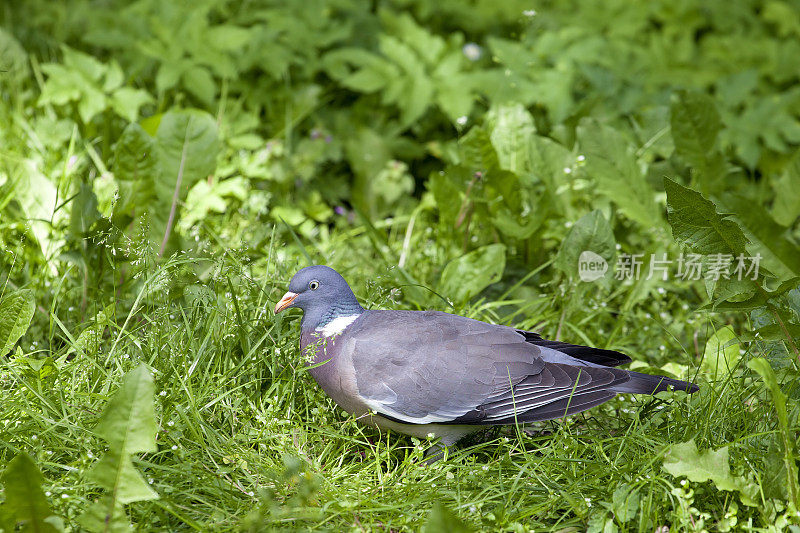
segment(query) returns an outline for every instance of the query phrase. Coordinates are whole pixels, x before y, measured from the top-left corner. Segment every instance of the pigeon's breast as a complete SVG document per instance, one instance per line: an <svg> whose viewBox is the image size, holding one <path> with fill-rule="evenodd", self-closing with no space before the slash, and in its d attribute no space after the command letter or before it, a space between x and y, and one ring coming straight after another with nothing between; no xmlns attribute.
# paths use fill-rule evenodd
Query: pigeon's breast
<svg viewBox="0 0 800 533"><path fill-rule="evenodd" d="M350 360L346 346L348 341L347 336L336 335L329 337L324 336L321 332L303 332L301 339L301 351L306 362L312 367L309 371L319 386L341 407L347 412L358 416L369 412L369 408L361 401L357 389L353 366Z"/></svg>

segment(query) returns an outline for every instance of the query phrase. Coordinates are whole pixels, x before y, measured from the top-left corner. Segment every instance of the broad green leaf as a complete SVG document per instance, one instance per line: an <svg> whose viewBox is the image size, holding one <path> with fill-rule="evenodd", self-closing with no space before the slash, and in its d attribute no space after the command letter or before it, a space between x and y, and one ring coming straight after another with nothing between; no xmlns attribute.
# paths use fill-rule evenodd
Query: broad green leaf
<svg viewBox="0 0 800 533"><path fill-rule="evenodd" d="M547 212L545 208L535 209L526 209L527 212L512 211L507 205L497 204L493 204L491 211L491 222L499 231L508 236L517 239L524 240L529 238L538 229L542 226Z"/></svg>
<svg viewBox="0 0 800 533"><path fill-rule="evenodd" d="M167 226L177 218L180 204L185 200L189 190L196 182L213 174L216 167L216 157L220 146L217 136L217 127L214 118L208 113L197 110L170 111L161 118L156 135L156 148L160 170L154 182L155 202L149 209L152 221L151 238L156 243L161 243L161 253L165 250L167 234L172 232L172 227ZM171 214L175 217L170 221Z"/></svg>
<svg viewBox="0 0 800 533"><path fill-rule="evenodd" d="M748 361L747 366L759 374L762 378L771 395L780 427L784 457L785 469L787 475L786 485L790 500L794 505L796 509L800 508L800 486L798 482L798 470L795 453L796 449L796 433L790 424L787 408L787 396L781 389L774 372L768 361L763 358L755 358Z"/></svg>
<svg viewBox="0 0 800 533"><path fill-rule="evenodd" d="M583 281L590 282L602 279L607 281L613 278L612 268L616 254L615 245L615 239L611 228L600 210L595 210L585 215L571 227L558 252L554 265L571 279L579 278Z"/></svg>
<svg viewBox="0 0 800 533"><path fill-rule="evenodd" d="M655 202L655 192L649 184L637 158L634 146L621 133L610 127L602 125L595 120L583 119L577 130L579 147L586 159L585 171L591 179L597 183L598 190L616 204L627 217L645 227L649 227L661 220L659 211Z"/></svg>
<svg viewBox="0 0 800 533"><path fill-rule="evenodd" d="M198 65L194 65L184 71L181 78L185 88L205 105L211 105L214 99L217 90L216 85L210 71L205 67Z"/></svg>
<svg viewBox="0 0 800 533"><path fill-rule="evenodd" d="M7 355L29 327L35 311L34 291L28 289L24 289L6 294L0 301L0 357Z"/></svg>
<svg viewBox="0 0 800 533"><path fill-rule="evenodd" d="M179 61L170 61L161 63L156 74L155 81L157 92L162 93L176 86L180 80L184 72L191 67L191 63L187 60L181 60Z"/></svg>
<svg viewBox="0 0 800 533"><path fill-rule="evenodd" d="M345 141L345 151L350 161L352 168L356 175L355 182L352 189L352 201L354 205L373 218L379 215L378 211L379 207L376 198L379 192L375 190L373 177L379 174L391 159L391 150L386 139L376 130L367 127L363 127L352 133Z"/></svg>
<svg viewBox="0 0 800 533"><path fill-rule="evenodd" d="M24 49L10 32L0 28L0 71L3 75L0 79L0 83L5 83L13 81L18 82L22 80L28 75L29 71L28 63L29 61L28 56Z"/></svg>
<svg viewBox="0 0 800 533"><path fill-rule="evenodd" d="M91 504L83 514L78 517L78 523L84 528L92 532L113 533L127 533L135 531L129 522L122 503L113 499L111 495L105 495L95 502Z"/></svg>
<svg viewBox="0 0 800 533"><path fill-rule="evenodd" d="M139 124L131 123L123 131L115 146L114 174L117 180L136 182L154 180L155 174L159 171L155 140Z"/></svg>
<svg viewBox="0 0 800 533"><path fill-rule="evenodd" d="M110 324L113 317L116 304L110 304L96 314L91 324L82 331L80 333L75 341L70 347L68 353L75 352L83 356L94 357L98 355L103 334L106 328Z"/></svg>
<svg viewBox="0 0 800 533"><path fill-rule="evenodd" d="M664 184L667 195L667 208L668 220L672 228L673 236L678 242L687 246L693 251L700 254L732 254L736 255L746 253L747 240L741 229L734 221L727 219L725 215L717 213L715 205L697 192L683 186L668 178L664 178Z"/></svg>
<svg viewBox="0 0 800 533"><path fill-rule="evenodd" d="M575 159L572 153L564 146L546 137L535 135L531 137L530 150L530 162L532 174L547 184L549 190L554 191L564 177L564 169L568 167L573 163Z"/></svg>
<svg viewBox="0 0 800 533"><path fill-rule="evenodd" d="M744 311L751 310L766 305L768 301L778 297L795 288L800 287L800 277L795 277L783 282L773 291L758 289L753 295L742 300L732 301L716 301L708 305L720 311Z"/></svg>
<svg viewBox="0 0 800 533"><path fill-rule="evenodd" d="M142 89L137 89L129 87L121 87L114 91L110 98L109 102L112 109L119 115L132 123L138 119L140 114L140 108L146 104L150 103L154 100L151 95Z"/></svg>
<svg viewBox="0 0 800 533"><path fill-rule="evenodd" d="M157 429L153 405L154 389L152 376L146 366L142 364L127 374L122 385L106 407L94 431L108 442L109 448L122 456L142 452L153 452L157 450L155 442L155 438Z"/></svg>
<svg viewBox="0 0 800 533"><path fill-rule="evenodd" d="M773 402L775 406L779 422L782 427L789 427L788 415L786 408L786 396L781 390L774 372L766 359L762 358L755 358L748 361L747 366L758 373L764 381L764 383L772 395Z"/></svg>
<svg viewBox="0 0 800 533"><path fill-rule="evenodd" d="M782 281L794 276L800 276L800 248L797 243L793 242L786 228L776 223L764 207L741 195L729 193L721 195L719 199L720 205L728 212L735 216L750 242L747 248L752 257L759 253L763 258L763 262L759 265L767 268Z"/></svg>
<svg viewBox="0 0 800 533"><path fill-rule="evenodd" d="M113 527L126 532L130 527L122 506L128 503L159 498L158 494L152 490L133 465L130 454L157 451L155 439L157 431L154 407L154 391L153 378L146 366L142 364L126 375L122 385L106 407L95 429L96 433L108 442L109 450L94 466L89 474L90 479L109 492L85 512L80 519L83 526L93 531L106 530L102 527L98 529L98 524L107 524L108 520L114 521Z"/></svg>
<svg viewBox="0 0 800 533"><path fill-rule="evenodd" d="M158 180L161 172L155 141L139 124L132 123L125 128L115 146L115 156L113 168L114 175L119 185L119 199L114 208L114 216L133 215L138 211L145 211L155 199L155 184Z"/></svg>
<svg viewBox="0 0 800 533"><path fill-rule="evenodd" d="M198 181L189 192L181 222L181 228L187 229L197 222L203 219L212 212L221 213L225 212L228 204L225 199L232 197L241 201L245 200L248 189L247 181L242 176L220 181L215 180L210 184L205 180Z"/></svg>
<svg viewBox="0 0 800 533"><path fill-rule="evenodd" d="M722 169L720 156L715 150L717 136L722 126L720 117L713 99L705 93L682 91L677 91L672 100L670 122L675 149L679 156L696 169L705 174L707 179L716 179Z"/></svg>
<svg viewBox="0 0 800 533"><path fill-rule="evenodd" d="M108 93L120 88L124 81L124 74L119 64L116 60L112 60L107 66L103 83L101 87L104 92Z"/></svg>
<svg viewBox="0 0 800 533"><path fill-rule="evenodd" d="M382 54L400 68L401 75L391 80L383 94L383 100L387 103L396 104L400 110L400 120L403 127L407 127L419 118L432 103L435 92L435 87L423 61L410 45L395 37L383 34L379 38L379 48Z"/></svg>
<svg viewBox="0 0 800 533"><path fill-rule="evenodd" d="M425 523L421 529L422 533L467 533L473 530L453 512L440 502L436 502L431 510Z"/></svg>
<svg viewBox="0 0 800 533"><path fill-rule="evenodd" d="M764 467L761 477L761 486L767 498L777 498L783 500L787 500L789 496L789 488L787 485L788 475L786 465L783 441L783 435L774 434L767 437L768 441L767 449L763 455Z"/></svg>
<svg viewBox="0 0 800 533"><path fill-rule="evenodd" d="M742 486L739 479L734 477L730 470L727 446L716 451L710 450L699 452L693 439L687 442L672 445L668 450L664 459L663 468L669 473L676 477L685 477L694 482L701 482L712 481L719 490L725 490L729 491L740 490Z"/></svg>
<svg viewBox="0 0 800 533"><path fill-rule="evenodd" d="M67 68L81 73L87 79L93 81L99 81L106 73L109 68L93 56L63 45L61 48L63 55L63 63Z"/></svg>
<svg viewBox="0 0 800 533"><path fill-rule="evenodd" d="M478 97L474 94L475 80L471 74L461 72L450 75L439 73L438 68L434 75L436 89L435 103L450 120L454 124L458 124L461 117L468 117ZM452 52L450 57L455 57L460 60L461 52Z"/></svg>
<svg viewBox="0 0 800 533"><path fill-rule="evenodd" d="M12 178L15 198L22 208L25 216L29 223L32 232L36 238L44 256L49 258L60 244L60 240L52 230L51 221L55 224L60 223L66 215L66 210L57 210L59 195L56 186L40 169L38 163L30 159L26 159L18 166L18 171ZM51 272L55 273L55 266L50 264Z"/></svg>
<svg viewBox="0 0 800 533"><path fill-rule="evenodd" d="M464 303L491 284L500 280L505 268L505 257L506 247L501 244L492 244L477 249L449 262L442 272L439 286L443 295L458 303Z"/></svg>
<svg viewBox="0 0 800 533"><path fill-rule="evenodd" d="M5 500L1 508L4 515L9 519L10 524L0 524L5 527L7 532L16 531L44 533L62 531L63 527L61 520L53 515L42 488L43 478L38 468L30 456L23 452L14 457L7 465L0 479L4 487Z"/></svg>
<svg viewBox="0 0 800 533"><path fill-rule="evenodd" d="M384 88L389 81L400 74L396 66L379 56L364 49L344 47L332 51L324 56L323 63L328 74L333 78L339 80L342 85L359 92L373 92Z"/></svg>
<svg viewBox="0 0 800 533"><path fill-rule="evenodd" d="M345 86L359 92L368 93L377 91L383 88L387 82L386 76L383 69L376 69L364 68L347 77L342 82Z"/></svg>
<svg viewBox="0 0 800 533"><path fill-rule="evenodd" d="M51 63L41 64L41 70L48 76L39 98L39 105L43 106L51 104L60 105L65 105L72 101L76 101L80 99L82 95L82 89L86 88L91 89L91 85L77 72L70 70L63 65Z"/></svg>
<svg viewBox="0 0 800 533"><path fill-rule="evenodd" d="M737 337L732 327L727 326L716 331L708 340L706 344L702 364L703 370L707 372L712 379L722 379L731 373L736 366L740 356L740 346L738 342L734 342Z"/></svg>
<svg viewBox="0 0 800 533"><path fill-rule="evenodd" d="M78 192L72 200L72 204L70 224L70 232L75 236L80 238L87 234L96 221L100 218L100 214L97 208L98 205L97 198L90 184L82 182Z"/></svg>
<svg viewBox="0 0 800 533"><path fill-rule="evenodd" d="M639 507L640 499L640 495L638 490L629 486L628 484L621 484L615 490L612 496L612 509L616 518L621 522L625 523L633 519L636 515Z"/></svg>
<svg viewBox="0 0 800 533"><path fill-rule="evenodd" d="M156 135L157 151L161 167L160 177L156 182L156 194L159 201L172 200L172 195L178 190L180 199L184 199L188 191L195 182L212 174L215 170L217 154L220 146L217 136L217 126L213 117L208 113L197 110L181 110L167 112L160 121Z"/></svg>
<svg viewBox="0 0 800 533"><path fill-rule="evenodd" d="M474 171L491 172L499 169L499 162L497 154L491 141L489 133L483 127L474 127L458 141L459 151L460 163Z"/></svg>
<svg viewBox="0 0 800 533"><path fill-rule="evenodd" d="M770 211L776 222L783 226L790 226L794 224L800 216L800 194L797 193L797 184L800 183L800 154L796 154L779 178L772 178L772 186L775 192L775 197L771 211Z"/></svg>
<svg viewBox="0 0 800 533"><path fill-rule="evenodd" d="M530 167L529 150L531 139L535 132L535 127L530 113L520 104L514 105L505 105L494 108L487 114L486 123L490 133L490 138L499 162L500 168L510 171L518 175L528 171Z"/></svg>
<svg viewBox="0 0 800 533"><path fill-rule="evenodd" d="M757 340L766 341L787 341L787 332L792 339L796 338L800 338L800 324L785 322L782 327L780 324L774 323L757 328L752 332L746 335L741 335L740 340L746 342L753 342ZM786 332L783 331L785 327Z"/></svg>
<svg viewBox="0 0 800 533"><path fill-rule="evenodd" d="M426 185L433 195L439 215L439 221L450 228L454 228L458 217L466 186L472 177L469 170L461 166L448 166L444 171L431 173Z"/></svg>
<svg viewBox="0 0 800 533"><path fill-rule="evenodd" d="M146 500L157 499L158 495L141 476L128 455L120 455L114 449L110 449L95 465L90 474L90 479L97 484L110 490L115 490L115 496L118 501L123 504Z"/></svg>
<svg viewBox="0 0 800 533"><path fill-rule="evenodd" d="M251 38L253 30L231 24L222 24L211 27L207 30L206 35L209 43L218 50L235 51L245 46Z"/></svg>

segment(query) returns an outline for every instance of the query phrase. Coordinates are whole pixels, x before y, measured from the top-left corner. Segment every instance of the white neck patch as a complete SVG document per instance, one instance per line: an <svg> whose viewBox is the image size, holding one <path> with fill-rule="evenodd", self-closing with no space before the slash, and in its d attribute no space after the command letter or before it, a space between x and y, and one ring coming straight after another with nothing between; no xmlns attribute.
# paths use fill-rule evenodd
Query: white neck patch
<svg viewBox="0 0 800 533"><path fill-rule="evenodd" d="M343 316L338 317L332 320L322 327L318 327L315 331L322 333L323 336L328 337L340 334L361 315L356 313L355 315Z"/></svg>

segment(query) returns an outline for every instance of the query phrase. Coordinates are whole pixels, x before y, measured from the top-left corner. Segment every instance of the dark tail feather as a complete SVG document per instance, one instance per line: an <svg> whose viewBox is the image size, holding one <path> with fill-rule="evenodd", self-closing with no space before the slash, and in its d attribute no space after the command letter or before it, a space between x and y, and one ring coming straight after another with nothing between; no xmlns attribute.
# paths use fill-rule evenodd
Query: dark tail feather
<svg viewBox="0 0 800 533"><path fill-rule="evenodd" d="M663 376L645 374L632 371L628 371L631 379L624 383L615 386L610 389L618 393L653 394L672 389L684 391L691 394L698 391L699 387L692 383Z"/></svg>

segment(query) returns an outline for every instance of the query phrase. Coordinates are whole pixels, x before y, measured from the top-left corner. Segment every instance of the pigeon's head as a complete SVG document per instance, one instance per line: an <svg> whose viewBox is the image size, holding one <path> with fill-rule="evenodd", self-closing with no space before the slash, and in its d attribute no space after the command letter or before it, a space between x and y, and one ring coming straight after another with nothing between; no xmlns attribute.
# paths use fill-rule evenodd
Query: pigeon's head
<svg viewBox="0 0 800 533"><path fill-rule="evenodd" d="M289 284L289 290L275 306L276 314L288 308L301 308L304 312L303 327L315 328L323 326L329 321L342 316L350 316L364 311L344 278L332 268L322 265L314 265L302 269L295 274Z"/></svg>

